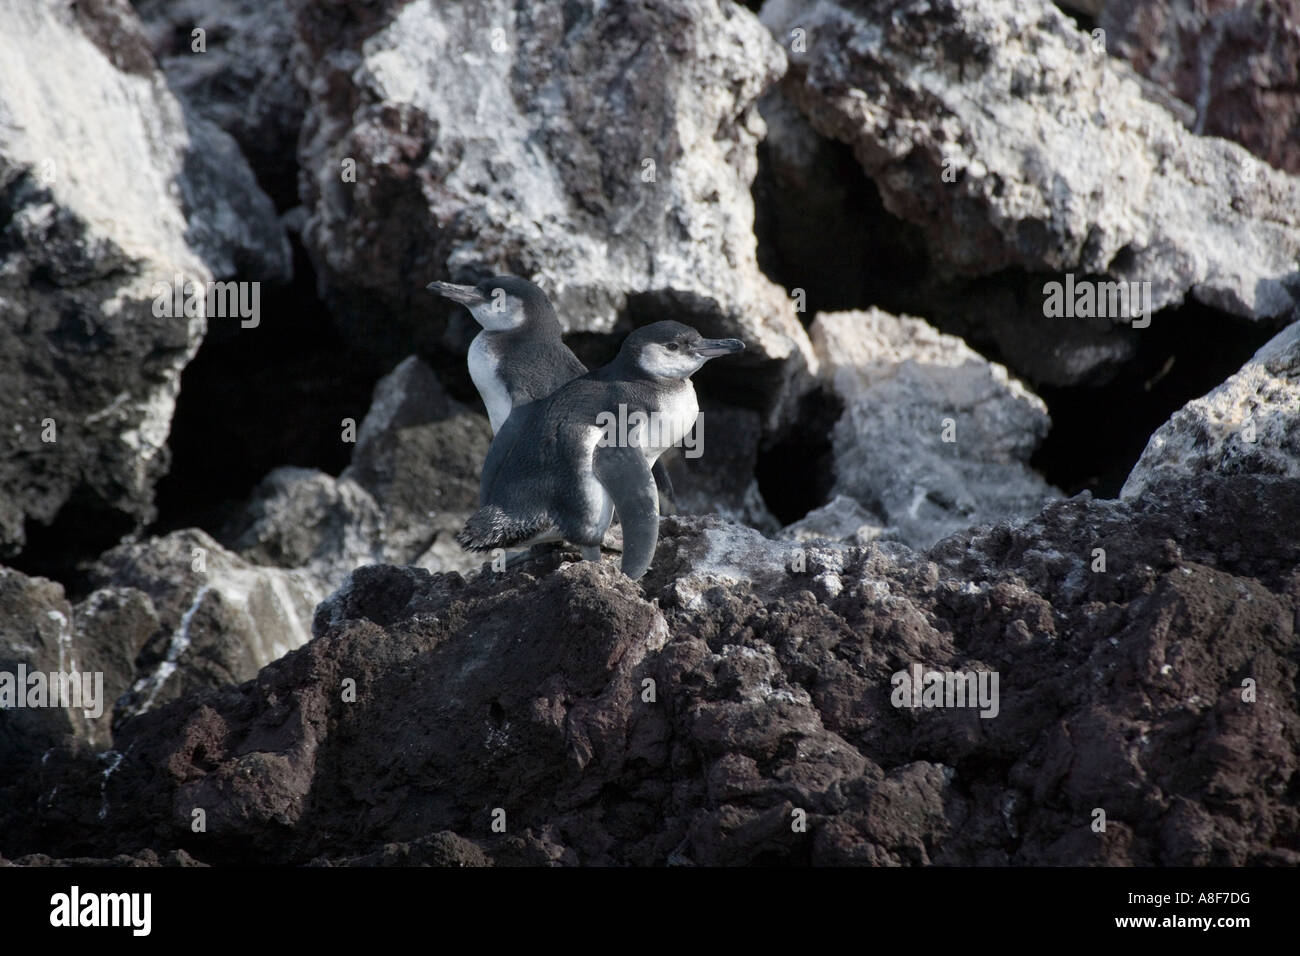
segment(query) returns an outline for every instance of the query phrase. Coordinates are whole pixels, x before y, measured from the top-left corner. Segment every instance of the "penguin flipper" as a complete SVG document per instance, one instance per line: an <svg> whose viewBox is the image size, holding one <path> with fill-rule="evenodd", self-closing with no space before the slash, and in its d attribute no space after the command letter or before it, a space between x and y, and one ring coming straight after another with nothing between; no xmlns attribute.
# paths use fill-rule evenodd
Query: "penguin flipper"
<svg viewBox="0 0 1300 956"><path fill-rule="evenodd" d="M662 458L656 461L652 469L652 473L658 492L659 513L665 515L676 515L678 510L675 493L670 476Z"/></svg>
<svg viewBox="0 0 1300 956"><path fill-rule="evenodd" d="M623 573L633 580L640 578L650 566L654 555L658 532L658 502L655 484L641 450L633 446L606 446L597 448L593 461L593 473L612 500L622 523L624 545L621 566Z"/></svg>

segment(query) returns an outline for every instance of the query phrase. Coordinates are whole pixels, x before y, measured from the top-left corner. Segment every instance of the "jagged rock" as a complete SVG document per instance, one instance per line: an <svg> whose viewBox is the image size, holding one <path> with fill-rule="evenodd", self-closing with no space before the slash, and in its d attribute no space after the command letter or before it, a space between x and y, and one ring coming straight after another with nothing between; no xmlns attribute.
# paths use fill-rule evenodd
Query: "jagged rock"
<svg viewBox="0 0 1300 956"><path fill-rule="evenodd" d="M856 500L846 495L839 494L826 504L810 512L801 519L784 527L780 535L800 541L822 540L855 544L863 546L885 534L883 518L867 510Z"/></svg>
<svg viewBox="0 0 1300 956"><path fill-rule="evenodd" d="M313 862L323 866L424 866L475 867L490 866L494 863L477 845L449 831L443 831L434 835L407 842L391 843L374 852L351 858L330 860L327 856Z"/></svg>
<svg viewBox="0 0 1300 956"><path fill-rule="evenodd" d="M310 75L311 104L300 148L309 218L303 236L342 324L361 346L406 355L414 341L425 354L439 352L445 309L422 288L429 279L450 276L466 281L500 271L537 279L550 293L567 331L608 332L620 321L678 318L710 334L744 338L748 349L726 375L753 408L783 408L812 354L788 296L757 270L750 185L756 171L755 148L764 131L754 100L784 69L783 55L750 12L718 0L611 7L589 1L520 7L502 0L447 6L428 1L320 5L296 0L300 67ZM354 162L355 182L342 174Z"/></svg>
<svg viewBox="0 0 1300 956"><path fill-rule="evenodd" d="M875 184L863 175L848 146L820 134L786 97L776 90L760 100L768 131L762 147L763 163L755 190L761 197L758 230L769 260L764 267L789 288L806 293L808 313L854 308L868 302L892 312L917 314L980 347L993 346L1016 373L1037 384L1068 385L1106 380L1137 353L1137 336L1105 319L1055 318L1042 315L1044 277L1013 272L973 279L947 275L942 261L932 262L922 229L886 211Z"/></svg>
<svg viewBox="0 0 1300 956"><path fill-rule="evenodd" d="M265 189L280 202L290 205L297 194L296 166L292 161L307 100L306 93L296 79L292 59L292 17L287 3L282 0L133 0L154 53L173 90L198 114L228 132L237 142ZM193 30L203 29L204 50L195 52Z"/></svg>
<svg viewBox="0 0 1300 956"><path fill-rule="evenodd" d="M388 525L384 541L390 555L410 554L410 561L438 543L460 550L451 537L478 506L479 474L491 441L491 431L483 416L450 398L426 364L411 356L376 385L370 410L362 423L352 461L342 475L366 488L383 507Z"/></svg>
<svg viewBox="0 0 1300 956"><path fill-rule="evenodd" d="M204 318L155 316L156 283L233 278L242 281L284 279L290 271L287 239L234 142L216 127L182 109L148 55L137 19L123 0L99 4L95 15L78 7L0 0L0 17L6 24L0 43L0 214L0 381L0 553L15 553L25 542L27 522L51 523L66 508L84 542L109 543L152 514L152 487L167 466L166 440L182 369L194 354L206 329Z"/></svg>
<svg viewBox="0 0 1300 956"><path fill-rule="evenodd" d="M253 566L226 551L203 532L193 530L122 545L103 556L90 573L95 589L73 606L66 600L62 585L0 567L0 682L39 672L79 676L81 700L47 701L48 706L9 708L9 701L0 693L0 834L14 823L8 805L15 788L36 787L45 810L62 785L98 802L96 814L107 812L101 789L123 759L113 746L112 728L122 720L192 691L247 680L264 665L307 640L314 606L324 594L305 573ZM44 779L46 765L59 765L78 782ZM44 865L39 861L19 859L19 865Z"/></svg>
<svg viewBox="0 0 1300 956"><path fill-rule="evenodd" d="M1300 175L1300 1L1282 0L1260 3L1238 0L1210 5L1196 0L1148 0L1139 4L1127 0L1094 0L1092 13L1106 34L1108 52L1128 60L1138 71L1175 94L1192 107L1196 132L1235 140L1275 167Z"/></svg>
<svg viewBox="0 0 1300 956"><path fill-rule="evenodd" d="M508 572L473 577L381 566L358 569L318 613L312 642L262 670L252 683L193 693L119 727L120 766L101 786L80 784L71 763L47 767L39 786L59 785L48 811L59 826L17 828L2 849L10 858L40 849L55 858L72 838L85 856L183 849L204 862L596 864L701 863L1294 865L1298 819L1291 790L1300 735L1293 650L1300 591L1300 478L1208 475L1158 486L1139 501L1058 500L1032 519L950 538L924 555L895 544L805 547L713 518L666 518L655 566L638 587L607 562L599 566L552 555ZM899 675L919 666L999 676L976 707L905 707L894 697ZM206 808L207 832L196 842L188 826L193 806ZM1107 832L1092 832L1093 808L1106 809ZM507 835L492 832L495 807L506 815ZM109 808L97 828L83 822Z"/></svg>
<svg viewBox="0 0 1300 956"><path fill-rule="evenodd" d="M81 661L74 645L71 608L60 585L42 578L30 578L10 569L0 567L0 681L11 682L0 702L0 778L6 785L29 764L66 738L87 736L95 719L82 707L27 707L28 691L25 673L82 672L86 648L81 648Z"/></svg>
<svg viewBox="0 0 1300 956"><path fill-rule="evenodd" d="M1033 513L1058 493L1025 464L1051 425L1044 404L999 365L988 362L955 337L941 334L921 320L872 310L868 312L823 313L815 319L811 332L824 375L844 401L845 411L833 429L835 493L847 495L881 515L887 525L906 543L923 548L965 527Z"/></svg>
<svg viewBox="0 0 1300 956"><path fill-rule="evenodd" d="M131 588L99 589L73 607L59 584L0 567L0 834L9 832L23 812L21 793L33 793L38 817L42 815L60 784L41 781L46 766L78 767L77 773L97 784L104 768L92 754L110 748L118 698L133 685L137 657L160 625L148 596ZM18 865L40 865L38 861L18 860Z"/></svg>
<svg viewBox="0 0 1300 956"><path fill-rule="evenodd" d="M1187 297L1239 316L1260 318L1291 314L1300 298L1300 182L1268 167L1235 144L1192 134L1148 96L1129 66L1106 57L1050 2L893 0L867 5L768 0L761 18L788 49L794 42L792 31L803 30L807 50L790 54L790 70L780 89L822 134L849 144L891 213L922 229L937 282L992 276L1011 282L1007 288L980 289L965 321L989 320L997 346L1048 381L1070 385L1087 379L1090 370L1112 371L1134 348L1109 330L1128 318L1073 319L1081 330L1061 344L1072 354L1046 360L1053 344L1040 327L1054 335L1065 319L1045 322L1043 285L1066 274L1150 284L1152 311L1180 304ZM961 290L938 289L930 298L953 299ZM997 320L1009 308L1016 321Z"/></svg>
<svg viewBox="0 0 1300 956"><path fill-rule="evenodd" d="M138 657L135 681L119 702L119 711L129 714L144 712L195 689L248 680L261 668L309 640L313 609L325 595L319 584L305 572L255 566L229 551L201 530L187 529L161 537L123 544L103 555L92 569L92 582L101 589L133 589L147 596L160 626Z"/></svg>
<svg viewBox="0 0 1300 956"><path fill-rule="evenodd" d="M323 584L338 581L358 565L382 560L385 523L382 509L369 492L355 481L338 478L317 470L285 466L274 470L259 484L239 521L239 531L231 536L230 547L249 562L283 568L302 568Z"/></svg>
<svg viewBox="0 0 1300 956"><path fill-rule="evenodd" d="M476 569L485 556L464 551L453 537L478 505L478 475L492 436L487 420L449 397L426 364L412 355L376 384L370 409L360 426L351 463L337 479L313 469L278 468L264 479L230 537L231 547L249 561L307 571L327 594L355 567L372 562L412 564L438 571Z"/></svg>
<svg viewBox="0 0 1300 956"><path fill-rule="evenodd" d="M1236 374L1208 394L1187 404L1153 434L1144 452L1127 479L1121 493L1126 498L1142 495L1151 483L1166 477L1183 478L1204 473L1225 475L1248 474L1300 477L1300 323L1295 323L1271 340Z"/></svg>
<svg viewBox="0 0 1300 956"><path fill-rule="evenodd" d="M459 365L464 358L418 296L424 278L511 268L540 278L594 335L574 337L596 353L601 335L654 317L758 339L759 362L705 389L705 454L677 482L685 507L723 515L664 519L653 568L637 583L618 572L617 558L583 563L567 548L480 572L449 532L473 506L487 423L410 358L378 385L350 464L338 478L313 469L278 469L231 532L239 554L194 529L118 545L90 569L75 601L58 584L0 568L0 668L63 666L102 671L111 699L97 720L65 708L0 712L0 865L1300 865L1300 467L1296 467L1300 324L1266 347L1227 384L1180 412L1152 441L1129 494L1062 500L1024 464L1048 426L1044 406L1001 368L921 321L882 313L821 313L811 341L785 331L788 305L755 269L746 186L754 174L755 100L781 56L743 9L702 1L517 10L503 1L292 0L295 60L313 96L302 145L314 254L353 343ZM809 52L798 54L795 87L822 134L857 148L886 198L935 231L917 288L935 306L989 282L967 317L1009 297L1002 335L1019 327L1027 364L1071 381L1121 361L1141 330L1055 338L1024 295L1054 261L1164 271L1186 285L1166 289L1255 314L1277 289L1271 269L1294 251L1288 180L1268 173L1212 202L1238 153L1181 133L1132 89L1123 66L1093 64L1078 35L1036 3L890 0L809 9ZM148 270L186 260L257 258L213 213L226 191L248 197L248 170L208 175L173 135L178 113L122 0L4 13L23 43L0 37L0 312L33 316L13 368L50 367L101 404L124 395L93 440L130 436L140 397L173 387L203 325L150 323ZM30 497L1 500L21 530L37 490L79 531L83 503L147 488L166 451L131 460L144 478L74 492L47 457L6 458ZM822 162L845 159L786 112L773 173L820 187L800 229L835 209ZM958 670L983 681L973 706L904 707L896 686L913 668ZM786 514L797 468L825 505L778 532L754 482L761 438L765 487ZM72 378L81 342L86 366L104 368L102 336L126 336L112 393ZM31 82L54 88L53 105L73 106L69 89L98 89L108 127L84 110L50 110ZM56 165L53 183L39 184L41 143L81 157L72 173ZM107 159L57 125L78 123L125 154ZM830 223L828 273L852 261L851 242ZM219 10L246 32L262 13L234 0ZM959 145L964 179L949 185L935 169ZM639 159L661 146L656 183L642 183ZM263 67L237 74L242 89L271 89ZM249 62L274 63L275 31ZM209 37L227 60L241 41Z"/></svg>

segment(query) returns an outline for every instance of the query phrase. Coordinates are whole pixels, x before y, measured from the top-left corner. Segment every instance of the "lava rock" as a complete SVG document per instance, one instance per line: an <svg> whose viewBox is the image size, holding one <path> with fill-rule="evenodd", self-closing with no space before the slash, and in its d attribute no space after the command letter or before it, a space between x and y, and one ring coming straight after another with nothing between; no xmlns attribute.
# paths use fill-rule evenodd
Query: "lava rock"
<svg viewBox="0 0 1300 956"><path fill-rule="evenodd" d="M383 511L370 493L354 481L341 479L318 470L287 466L274 469L260 482L242 513L233 522L235 529L227 537L231 549L250 562L273 567L301 568L323 584L338 581L358 565L382 560L384 523Z"/></svg>
<svg viewBox="0 0 1300 956"><path fill-rule="evenodd" d="M1207 395L1186 404L1152 435L1148 445L1127 479L1121 493L1126 498L1142 495L1150 484L1166 477L1184 477L1202 473L1300 476L1300 323L1293 324L1270 341L1237 373Z"/></svg>
<svg viewBox="0 0 1300 956"><path fill-rule="evenodd" d="M932 259L922 228L887 211L875 183L863 175L848 146L820 134L779 89L764 96L761 105L768 129L756 195L761 191L759 227L760 247L770 260L765 267L795 293L805 294L808 313L854 308L867 302L891 312L916 314L981 349L991 349L1020 376L1035 384L1070 385L1101 382L1112 376L1137 353L1139 334L1106 319L1043 316L1043 285L1051 278L1010 269L975 278L954 275L942 259Z"/></svg>
<svg viewBox="0 0 1300 956"><path fill-rule="evenodd" d="M194 113L219 126L236 140L264 189L284 208L295 204L297 195L297 169L293 159L308 98L294 72L292 14L285 0L133 0L150 45L172 88ZM203 50L195 51L195 29L203 29Z"/></svg>
<svg viewBox="0 0 1300 956"><path fill-rule="evenodd" d="M20 697L19 701L6 700L0 712L0 780L11 781L16 772L68 737L87 737L93 718L81 708L51 706L27 707L28 687L17 680L22 666L26 673L81 672L83 661L78 661L73 639L72 610L59 584L40 578L31 578L6 568L0 570L0 674Z"/></svg>
<svg viewBox="0 0 1300 956"><path fill-rule="evenodd" d="M1278 169L1300 175L1300 1L1278 0L1268 3L1234 2L1210 5L1190 0L1148 0L1138 4L1125 0L1095 0L1096 25L1105 31L1108 52L1129 61L1138 71L1172 92L1192 108L1196 132L1235 140Z"/></svg>
<svg viewBox="0 0 1300 956"><path fill-rule="evenodd" d="M179 274L187 282L284 280L291 270L286 236L233 140L210 123L184 111L149 58L136 17L124 1L98 4L102 17L74 8L5 0L0 11L8 27L0 38L0 58L7 66L0 79L0 212L0 377L6 384L0 404L0 555L21 550L31 522L49 525L67 507L84 543L105 545L152 517L152 487L168 465L165 443L183 368L196 351L207 324L202 316L169 316L158 308Z"/></svg>
<svg viewBox="0 0 1300 956"><path fill-rule="evenodd" d="M782 413L813 356L789 298L757 269L750 189L763 125L754 101L784 70L783 54L748 10L716 0L611 7L591 2L521 7L499 0L447 6L430 1L358 3L296 3L300 66L310 77L311 102L300 149L308 218L303 235L339 321L358 346L405 356L414 342L422 354L445 353L446 307L422 288L432 278L472 281L503 271L528 277L548 289L566 331L607 332L654 319L678 318L707 334L742 337L748 348L723 374L751 408Z"/></svg>
<svg viewBox="0 0 1300 956"><path fill-rule="evenodd" d="M248 680L267 664L308 640L314 607L326 594L306 572L256 566L231 553L201 530L187 529L163 537L122 544L103 555L92 569L91 580L100 589L131 589L147 596L159 625L136 662L136 679L117 705L123 714L144 712L195 689Z"/></svg>
<svg viewBox="0 0 1300 956"><path fill-rule="evenodd" d="M810 512L801 519L786 526L781 531L781 536L800 541L814 541L821 540L854 544L862 546L873 540L890 535L884 527L884 519L866 509L856 500L846 495L838 494L826 504Z"/></svg>
<svg viewBox="0 0 1300 956"><path fill-rule="evenodd" d="M812 335L824 375L844 401L845 411L833 429L835 493L851 496L871 512L878 512L902 541L923 548L963 528L1034 513L1058 493L1025 464L1051 425L1044 404L1001 367L982 358L959 339L939 333L919 319L875 311L820 314L814 321Z"/></svg>
<svg viewBox="0 0 1300 956"><path fill-rule="evenodd" d="M0 568L0 667L103 672L105 709L97 719L68 707L0 711L0 865L1299 865L1300 466L1296 466L1300 324L1284 332L1220 388L1182 409L1155 435L1121 499L1062 498L1026 465L1050 424L1043 403L1002 368L920 320L882 311L818 312L810 339L756 263L749 189L763 126L754 103L786 66L780 48L748 12L729 2L532 5L387 0L165 8L142 0L185 106L168 92L133 12L120 0L8 13L24 43L0 38L0 56L31 69L1 76L0 162L0 373L16 370L16 450L0 468L2 534L51 517L82 532L93 555L146 515L180 371L205 332L200 317L157 323L148 302L158 265L196 276L274 274L279 226L232 141L199 113L281 150L309 88L301 142L306 243L350 345L391 359L343 473L277 468L219 540L195 529L122 540L67 586ZM793 57L792 75L765 107L773 137L756 196L808 188L808 209L776 208L767 223L825 235L776 277L827 302L838 271L865 260L878 274L844 278L847 301L902 287L945 321L982 322L1044 381L1092 382L1128 359L1143 332L1123 323L1039 324L1041 282L1059 271L1156 282L1156 308L1190 296L1271 327L1294 303L1297 185L1230 145L1187 133L1186 112L1042 3L897 0L872 4L768 2L763 17ZM553 293L576 347L598 353L629 326L671 316L751 342L745 364L701 373L705 456L675 461L682 508L718 514L664 517L653 566L638 582L561 546L500 569L461 552L450 534L476 505L478 470L491 438L484 417L459 403L466 327L420 289L428 278L473 279L498 270L534 276ZM81 426L38 445L30 422L49 394L87 403ZM916 699L907 684L930 671L971 679L960 700ZM185 59L186 19L211 16L213 61ZM837 205L872 212L875 192L896 217L848 228ZM215 69L254 98L243 127ZM781 515L808 515L779 530L757 491L756 468ZM87 112L83 90L100 90L109 108ZM290 50L298 77L273 76Z"/></svg>
<svg viewBox="0 0 1300 956"><path fill-rule="evenodd" d="M302 570L317 581L324 594L332 591L354 567L373 562L412 564L439 571L476 569L485 559L462 549L453 536L478 506L479 469L487 454L492 433L485 417L450 399L427 364L412 355L376 384L370 408L358 429L351 464L336 478L313 469L281 467L261 482L244 513L234 520L226 537L232 548L251 562Z"/></svg>
<svg viewBox="0 0 1300 956"><path fill-rule="evenodd" d="M1028 288L1040 291L1020 303L1018 322L991 331L1005 351L1024 353L1018 326L1042 325L1046 283L1071 272L1081 279L1150 283L1152 312L1182 303L1186 295L1222 311L1252 319L1291 315L1299 300L1300 181L1272 169L1235 144L1190 133L1167 110L1149 100L1131 68L1107 57L1051 3L990 0L978 4L900 0L867 6L772 0L763 7L762 20L786 46L803 30L802 52L793 51L781 92L803 112L817 131L850 145L890 212L922 229L936 273L964 278L1027 272ZM1091 363L1110 369L1133 348L1106 338L1106 324L1128 325L1128 316L1110 316L1077 344L1070 361L1043 366L1043 380L1082 381Z"/></svg>
<svg viewBox="0 0 1300 956"><path fill-rule="evenodd" d="M1052 503L1034 518L951 537L924 555L885 541L864 548L779 542L717 518L666 518L655 566L638 587L608 563L573 562L556 555L504 573L463 577L384 565L358 569L317 614L314 639L239 686L199 690L118 727L119 767L96 788L77 787L66 761L45 769L41 786L64 781L49 806L60 826L18 828L3 849L11 858L36 849L57 858L70 832L94 834L76 856L183 850L202 862L387 863L418 859L447 864L746 864L1294 864L1298 819L1289 790L1300 736L1294 647L1300 598L1300 544L1282 528L1297 526L1300 479L1200 474L1133 501L1095 501L1087 495ZM998 692L975 707L914 707L895 690L913 666L998 676ZM208 833L196 837L188 827L193 807L205 808ZM1107 814L1106 832L1092 830L1097 807Z"/></svg>

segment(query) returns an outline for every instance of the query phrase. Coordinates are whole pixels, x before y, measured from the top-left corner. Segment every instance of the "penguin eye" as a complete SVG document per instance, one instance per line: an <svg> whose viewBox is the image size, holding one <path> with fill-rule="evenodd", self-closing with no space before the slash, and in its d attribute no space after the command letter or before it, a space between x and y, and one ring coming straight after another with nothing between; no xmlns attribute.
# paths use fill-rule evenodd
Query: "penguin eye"
<svg viewBox="0 0 1300 956"><path fill-rule="evenodd" d="M677 343L671 342L666 345L666 348L670 351L677 351L679 347Z"/></svg>

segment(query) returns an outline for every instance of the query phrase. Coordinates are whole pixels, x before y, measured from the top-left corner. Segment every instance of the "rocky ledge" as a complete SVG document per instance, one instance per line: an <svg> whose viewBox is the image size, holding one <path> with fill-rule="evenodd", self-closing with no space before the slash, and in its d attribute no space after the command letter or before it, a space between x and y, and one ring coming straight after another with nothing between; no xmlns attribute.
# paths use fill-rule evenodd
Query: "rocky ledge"
<svg viewBox="0 0 1300 956"><path fill-rule="evenodd" d="M94 858L151 851L214 863L669 864L816 863L935 864L1299 864L1300 817L1293 795L1300 736L1296 643L1300 613L1300 478L1245 475L1160 483L1133 501L1096 501L1086 494L1051 504L1033 519L953 536L922 553L895 543L780 542L721 518L666 518L654 568L640 587L616 571L559 551L507 572L445 573L387 565L359 567L316 611L312 640L239 685L205 689L121 722L109 754L72 750L30 766L10 788L5 824L24 821L6 851ZM898 690L919 669L982 674L977 706L933 707Z"/></svg>

